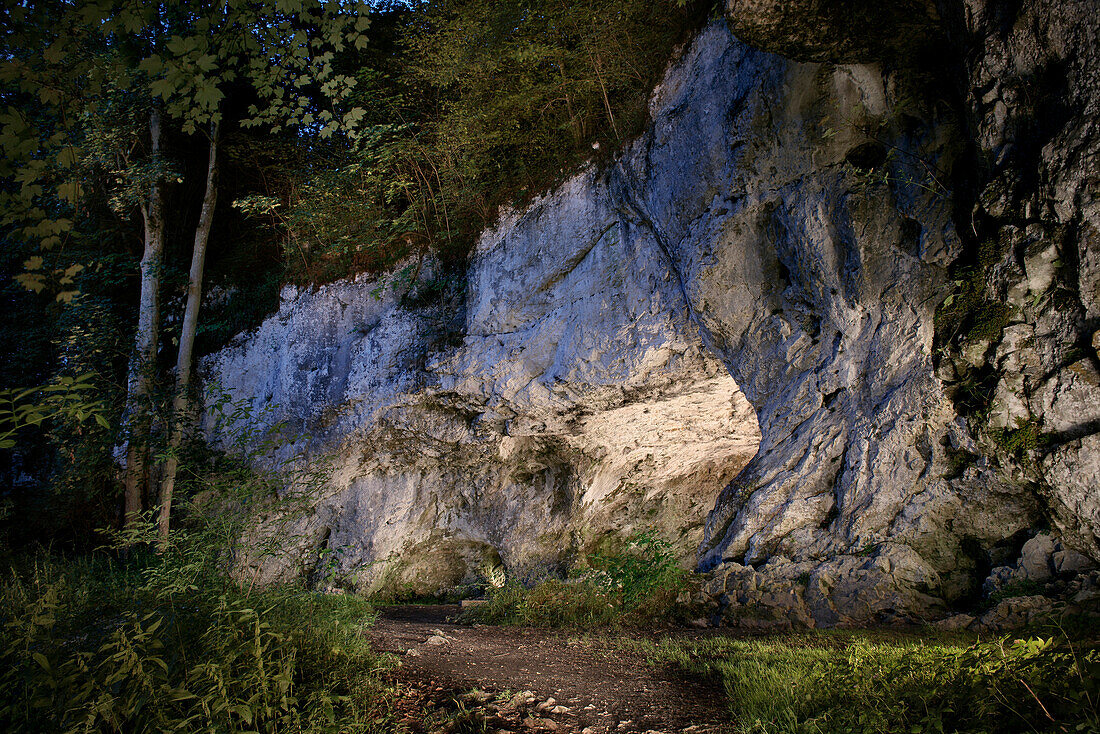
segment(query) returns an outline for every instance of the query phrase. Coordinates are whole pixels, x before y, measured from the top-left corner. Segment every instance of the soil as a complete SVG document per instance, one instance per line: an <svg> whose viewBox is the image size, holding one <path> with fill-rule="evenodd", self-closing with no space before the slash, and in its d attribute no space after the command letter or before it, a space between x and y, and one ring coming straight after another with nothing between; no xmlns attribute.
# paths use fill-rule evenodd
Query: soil
<svg viewBox="0 0 1100 734"><path fill-rule="evenodd" d="M376 650L400 656L402 662L393 675L406 696L417 704L409 707L410 714L425 703L452 708L468 731L501 732L549 732L587 734L629 734L643 732L708 734L731 731L730 714L720 687L705 681L688 680L671 669L649 665L640 654L622 650L621 641L642 633L602 633L598 636L531 628L456 624L453 620L461 610L457 605L411 605L384 608L376 625L369 632ZM457 727L453 716L450 725L424 724L424 731L449 731Z"/></svg>

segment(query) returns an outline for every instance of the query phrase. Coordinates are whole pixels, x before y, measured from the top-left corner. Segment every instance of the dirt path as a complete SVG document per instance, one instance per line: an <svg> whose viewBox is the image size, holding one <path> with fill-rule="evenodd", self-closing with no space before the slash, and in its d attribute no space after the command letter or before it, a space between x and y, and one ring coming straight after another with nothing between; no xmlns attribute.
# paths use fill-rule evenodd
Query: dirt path
<svg viewBox="0 0 1100 734"><path fill-rule="evenodd" d="M567 633L525 628L457 625L448 620L459 612L458 606L407 606L386 608L370 634L376 650L400 655L403 663L395 675L415 696L439 702L453 698L478 724L477 731L500 732L545 731L584 734L630 734L640 732L709 734L727 731L728 714L721 692L711 685L683 680L671 672L648 666L642 658L614 648L612 639L581 639Z"/></svg>

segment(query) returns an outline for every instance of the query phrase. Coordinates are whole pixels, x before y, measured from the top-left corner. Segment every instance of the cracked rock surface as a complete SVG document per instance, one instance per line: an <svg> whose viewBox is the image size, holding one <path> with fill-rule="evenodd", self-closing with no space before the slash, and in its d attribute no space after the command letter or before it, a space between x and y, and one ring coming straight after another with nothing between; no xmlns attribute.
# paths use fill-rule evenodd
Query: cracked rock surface
<svg viewBox="0 0 1100 734"><path fill-rule="evenodd" d="M831 48L810 10L792 27L782 3L730 1L730 19L757 44L807 61L799 62L742 44L721 22L709 25L672 65L651 99L651 127L604 170L587 169L483 233L464 281L440 301L418 297L442 277L429 263L410 266L401 277L350 280L309 291L285 290L279 314L205 362L209 380L309 436L284 450L332 457L323 490L309 515L293 522L294 552L244 561L259 579L317 575L321 557L331 551L341 584L362 591L387 587L430 593L465 582L562 566L609 534L652 527L707 576L705 588L717 617L755 626L844 625L936 618L979 594L997 558L1013 559L1050 508L1063 550L1084 566L1099 557L1100 395L1096 352L1100 263L1095 183L1100 135L1094 21L1081 22L1086 3L1022 2L1009 18L996 2L915 3L928 37L958 43L961 107L943 104L897 63L898 46L845 35ZM960 264L973 260L979 234L1002 244L979 288L996 302L996 318L965 340L937 325L937 307L957 295ZM1067 108L1056 115L1028 107L1047 98L1024 94L1049 65L1062 70ZM1024 146L1028 118L1047 124L1040 148ZM1017 427L1035 424L1050 438L1027 443ZM956 229L966 197L974 199L974 220ZM976 384L988 407L968 408ZM1024 445L1007 454L997 437Z"/></svg>

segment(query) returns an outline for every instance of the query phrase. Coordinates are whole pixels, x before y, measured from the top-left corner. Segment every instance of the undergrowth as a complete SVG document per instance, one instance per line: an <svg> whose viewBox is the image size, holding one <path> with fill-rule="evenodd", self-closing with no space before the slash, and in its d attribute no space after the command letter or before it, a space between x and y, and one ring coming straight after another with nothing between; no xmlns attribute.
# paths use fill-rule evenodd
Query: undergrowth
<svg viewBox="0 0 1100 734"><path fill-rule="evenodd" d="M205 584L184 594L161 595L148 585L149 571L161 562L136 553L123 562L104 555L65 559L39 553L12 566L0 585L0 729L15 732L245 732L392 731L390 697L381 674L387 663L370 650L362 633L376 615L363 600L350 596L323 596L288 586L249 593L229 584Z"/></svg>
<svg viewBox="0 0 1100 734"><path fill-rule="evenodd" d="M677 565L670 544L649 531L635 533L619 543L584 556L566 578L543 578L532 583L510 580L498 589L491 590L485 603L470 609L464 616L469 621L497 624L512 624L541 627L571 627L586 628L645 623L668 618L675 613L676 599L686 586L686 575Z"/></svg>
<svg viewBox="0 0 1100 734"><path fill-rule="evenodd" d="M397 734L446 724L447 711L410 704L391 674L396 661L373 651L364 632L378 616L367 600L353 595L316 593L297 584L264 585L259 572L265 562L281 562L301 539L291 528L307 512L328 467L323 459L277 458L276 451L291 444L281 423L271 427L244 402L233 404L226 398L208 407L230 451L184 456L172 531L166 540L159 539L154 509L122 530L99 530L106 544L90 552L63 554L40 548L10 548L0 543L0 598L0 731L39 733L252 732L259 733L379 732Z"/></svg>
<svg viewBox="0 0 1100 734"><path fill-rule="evenodd" d="M1063 636L977 642L942 636L935 641L895 638L865 633L825 633L787 636L783 638L678 640L628 643L646 654L652 664L671 665L690 676L711 679L723 687L738 731L765 734L859 734L945 732L976 734L980 732L1100 732L1100 653L1095 644L1074 642Z"/></svg>
<svg viewBox="0 0 1100 734"><path fill-rule="evenodd" d="M261 586L248 573L247 557L278 558L283 546L296 540L279 524L274 529L279 542L264 543L255 530L258 513L292 519L307 509L313 475L286 462L263 470L250 468L248 460L281 443L278 438L261 436L253 416L235 411L224 417L234 429L228 434L243 444L253 439L262 447L242 456L226 456L182 464L177 522L165 543L158 540L153 511L121 531L101 530L107 544L91 552L65 555L41 549L2 549L7 561L0 569L0 731L23 732L284 732L403 731L394 722L395 693L382 674L391 664L370 649L363 632L377 616L366 601L355 596L318 594L297 586Z"/></svg>

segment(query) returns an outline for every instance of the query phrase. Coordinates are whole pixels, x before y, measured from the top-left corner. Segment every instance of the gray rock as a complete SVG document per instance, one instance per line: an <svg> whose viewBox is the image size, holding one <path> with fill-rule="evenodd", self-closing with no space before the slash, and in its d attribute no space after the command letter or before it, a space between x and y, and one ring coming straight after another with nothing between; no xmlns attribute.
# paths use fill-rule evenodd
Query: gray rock
<svg viewBox="0 0 1100 734"><path fill-rule="evenodd" d="M958 631L968 629L975 621L975 617L968 614L956 614L933 623L933 627L942 631Z"/></svg>
<svg viewBox="0 0 1100 734"><path fill-rule="evenodd" d="M723 616L728 623L748 628L783 629L806 627L849 627L877 623L917 622L929 617L943 616L943 601L921 592L918 588L936 588L941 580L911 548L889 545L864 556L842 556L816 562L793 562L781 558L773 559L757 569L733 563L724 564L711 574L705 590L726 600Z"/></svg>
<svg viewBox="0 0 1100 734"><path fill-rule="evenodd" d="M992 569L984 581L982 588L983 594L987 597L1008 586L1024 579L1022 572L1015 566L999 566Z"/></svg>
<svg viewBox="0 0 1100 734"><path fill-rule="evenodd" d="M1079 360L1058 372L1040 386L1033 398L1033 402L1044 419L1044 427L1051 431L1076 437L1089 432L1090 427L1100 423L1100 376L1091 360Z"/></svg>
<svg viewBox="0 0 1100 734"><path fill-rule="evenodd" d="M750 44L796 59L845 63L891 61L905 63L935 43L938 33L936 3L930 0L910 0L886 4L863 0L852 0L837 6L804 0L726 0L726 15L735 33Z"/></svg>
<svg viewBox="0 0 1100 734"><path fill-rule="evenodd" d="M1066 550L1059 550L1054 553L1052 557L1053 564L1055 571L1059 574L1075 574L1090 570L1096 567L1096 563L1086 556L1073 550L1068 549Z"/></svg>
<svg viewBox="0 0 1100 734"><path fill-rule="evenodd" d="M990 0L969 0L965 15L939 18L932 2L860 4L852 11L881 23L861 38L820 4L732 0L727 15L746 39L814 63L793 62L738 42L723 24L710 24L671 67L650 100L651 128L601 171L592 166L483 233L466 277L465 298L414 308L402 304L402 278L354 279L309 291L285 290L279 313L204 363L211 382L253 406L259 428L287 421L303 435L276 456L330 457L309 516L261 522L254 537L286 537L286 552L242 559L241 572L263 581L311 574L323 549L339 549L337 574L360 590L391 588L425 591L562 566L606 536L651 527L673 544L684 565L707 571L706 592L728 621L765 626L821 626L935 618L977 589L982 553L1032 526L1048 505L1056 531L1075 552L1100 559L1100 419L1096 370L1075 351L1100 315L1100 207L1085 189L1100 153L1096 24L1083 1L1024 0L1009 13ZM965 253L949 183L959 149L972 143L984 164L973 171L984 238L1005 247L986 277L987 297L1013 304L979 339L936 351L935 309L955 290L947 269ZM887 62L944 36L973 39L964 69L969 121L941 112ZM1033 162L1023 120L1041 117L1029 89L1031 69L1063 68L1064 88L1034 92L1078 112L1057 123ZM1078 563L1035 538L1019 567L989 576L987 592L1019 578L1047 579L1054 563ZM1011 431L1025 419L1047 432L1044 451L1026 464L994 447L989 428ZM992 425L977 425L960 400L962 382L992 367ZM228 445L235 432L208 414L208 435ZM1017 603L987 623L1008 624L1031 613ZM413 266L412 289L436 275L427 263ZM956 472L959 452L976 457Z"/></svg>
<svg viewBox="0 0 1100 734"><path fill-rule="evenodd" d="M1028 625L1036 623L1049 616L1053 610L1053 602L1045 596L1024 596L1005 599L980 617L977 623L978 627L992 631L1006 631L1018 629Z"/></svg>
<svg viewBox="0 0 1100 734"><path fill-rule="evenodd" d="M535 703L536 699L533 693L530 690L517 693L511 698L507 705L508 708L518 710L529 706Z"/></svg>
<svg viewBox="0 0 1100 734"><path fill-rule="evenodd" d="M1100 494L1097 490L1100 485L1100 434L1090 434L1080 439L1067 441L1051 450L1041 461L1044 477L1050 488L1050 497L1062 536L1079 551L1086 551L1095 559L1095 551L1100 541Z"/></svg>
<svg viewBox="0 0 1100 734"><path fill-rule="evenodd" d="M1044 249L1024 257L1024 265L1029 293L1036 295L1044 295L1055 281L1057 267L1056 263L1060 262L1060 254L1056 243L1046 242Z"/></svg>
<svg viewBox="0 0 1100 734"><path fill-rule="evenodd" d="M1014 429L1033 417L1027 402L1024 375L1017 373L1011 373L1004 376L998 383L990 410L988 422L989 427L997 429Z"/></svg>
<svg viewBox="0 0 1100 734"><path fill-rule="evenodd" d="M1093 588L1088 589L1083 589L1073 596L1073 600L1075 603L1083 606L1088 605L1095 609L1100 609L1100 590Z"/></svg>
<svg viewBox="0 0 1100 734"><path fill-rule="evenodd" d="M999 242L1008 256L991 273L988 296L1012 303L1011 321L1020 323L1007 328L997 354L1007 353L1003 344L1031 331L1025 354L998 362L1002 383L1013 386L1012 394L1029 396L1030 417L1041 426L1051 450L1043 456L1041 472L1019 471L1040 486L1056 528L1078 551L1098 559L1100 524L1094 437L1100 428L1096 411L1100 402L1094 365L1074 351L1090 342L1100 308L1100 200L1087 189L1100 159L1100 34L1093 7L1087 0L1027 0L1010 8L993 0L968 0L965 12L965 33L972 39L968 50L969 104L979 155L992 164L988 174L978 177L980 215L987 218L978 236L988 242ZM1081 112L1066 115L1043 132L1021 121L1038 119L1050 103ZM1000 391L994 427L1010 428L1020 409ZM1057 84L1035 84L1034 69L1059 67ZM1033 142L1043 147L1034 158L1025 151Z"/></svg>
<svg viewBox="0 0 1100 734"><path fill-rule="evenodd" d="M1029 580L1040 582L1050 579L1052 575L1055 544L1050 535L1041 533L1027 541L1022 548L1019 564L1023 577Z"/></svg>

